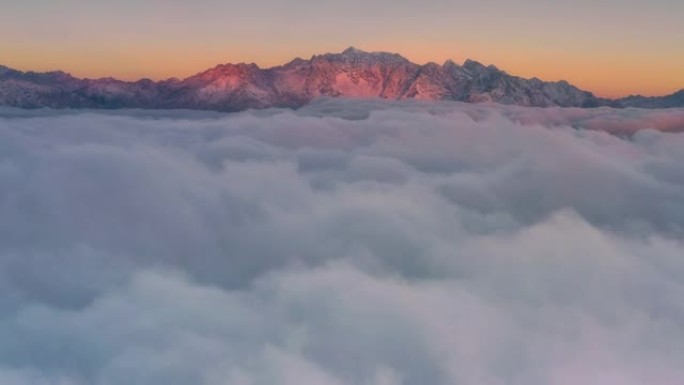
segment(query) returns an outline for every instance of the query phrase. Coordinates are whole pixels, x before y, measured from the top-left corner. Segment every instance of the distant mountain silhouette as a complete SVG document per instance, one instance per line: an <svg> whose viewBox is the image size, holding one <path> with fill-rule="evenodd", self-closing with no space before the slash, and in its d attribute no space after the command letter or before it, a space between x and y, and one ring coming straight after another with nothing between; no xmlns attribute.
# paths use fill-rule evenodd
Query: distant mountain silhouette
<svg viewBox="0 0 684 385"><path fill-rule="evenodd" d="M657 97L631 96L617 100L620 105L626 107L653 108L667 108L684 107L684 89L670 95Z"/></svg>
<svg viewBox="0 0 684 385"><path fill-rule="evenodd" d="M493 66L485 66L469 59L461 66L449 60L441 65L434 63L418 65L397 54L382 52L365 52L352 47L340 53L317 55L308 60L298 58L284 65L263 69L254 64L223 64L183 80L173 79L157 82L146 79L130 82L110 78L96 79L80 79L63 72L23 72L0 66L0 105L27 108L156 108L163 109L176 108L236 111L252 108L283 107L299 107L319 97L449 100L477 103L484 102L541 107L597 107L601 106L658 108L684 106L684 90L670 96L651 98L636 96L615 100L599 98L564 81L548 82L535 78L527 79L510 75Z"/></svg>

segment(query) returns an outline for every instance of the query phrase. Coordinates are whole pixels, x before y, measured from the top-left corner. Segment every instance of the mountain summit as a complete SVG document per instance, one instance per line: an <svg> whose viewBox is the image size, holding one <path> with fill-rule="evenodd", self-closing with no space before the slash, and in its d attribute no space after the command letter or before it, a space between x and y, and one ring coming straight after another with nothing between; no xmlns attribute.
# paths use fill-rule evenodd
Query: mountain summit
<svg viewBox="0 0 684 385"><path fill-rule="evenodd" d="M395 53L381 52L368 52L351 47L342 52L317 55L308 60L298 58L284 65L263 69L254 64L223 64L182 80L174 79L156 82L146 79L133 82L120 81L112 78L96 79L80 79L62 72L35 73L17 71L0 65L0 105L28 108L48 107L57 108L181 108L237 111L249 108L288 107L299 107L319 97L448 100L468 102L485 102L542 107L594 107L603 105L659 107L659 99L634 97L615 101L598 98L563 81L549 82L512 76L494 66L486 66L470 59L461 65L448 61L441 65L434 63L418 65ZM667 107L682 99L669 97Z"/></svg>

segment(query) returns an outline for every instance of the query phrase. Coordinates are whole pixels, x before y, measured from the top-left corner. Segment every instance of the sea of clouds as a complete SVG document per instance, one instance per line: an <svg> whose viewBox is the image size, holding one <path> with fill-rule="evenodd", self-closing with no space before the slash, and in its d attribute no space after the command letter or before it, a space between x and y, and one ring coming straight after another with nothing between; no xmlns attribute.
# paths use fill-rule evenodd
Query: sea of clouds
<svg viewBox="0 0 684 385"><path fill-rule="evenodd" d="M0 109L0 385L164 384L307 385L676 385L684 382L684 133L684 110L543 109L440 103L323 100L300 110L267 110L230 114L184 111L133 111L103 112Z"/></svg>

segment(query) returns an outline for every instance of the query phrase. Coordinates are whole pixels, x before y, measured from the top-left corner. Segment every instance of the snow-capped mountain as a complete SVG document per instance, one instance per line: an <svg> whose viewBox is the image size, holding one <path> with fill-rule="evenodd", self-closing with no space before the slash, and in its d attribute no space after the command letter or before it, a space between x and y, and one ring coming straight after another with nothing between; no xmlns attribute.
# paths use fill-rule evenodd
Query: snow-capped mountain
<svg viewBox="0 0 684 385"><path fill-rule="evenodd" d="M134 82L126 82L111 78L97 79L79 79L63 72L34 73L17 71L0 65L0 105L28 108L46 107L59 108L181 108L235 111L251 108L282 107L299 107L319 97L449 100L471 102L490 102L528 106L594 107L603 105L624 106L650 106L655 104L646 99L631 98L615 101L598 98L565 82L546 82L535 78L526 79L510 75L493 66L486 66L469 59L462 66L449 60L441 65L434 63L418 65L397 54L382 52L365 52L352 47L340 53L317 55L308 60L298 58L284 65L263 69L254 64L223 64L183 80L173 79L157 82L145 79Z"/></svg>

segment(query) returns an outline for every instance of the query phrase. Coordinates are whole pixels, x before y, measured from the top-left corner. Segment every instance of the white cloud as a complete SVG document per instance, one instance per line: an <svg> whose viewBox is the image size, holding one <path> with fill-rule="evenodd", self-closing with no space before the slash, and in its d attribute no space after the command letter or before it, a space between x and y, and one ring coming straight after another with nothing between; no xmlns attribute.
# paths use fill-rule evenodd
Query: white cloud
<svg viewBox="0 0 684 385"><path fill-rule="evenodd" d="M652 129L679 130L684 111L533 109L445 103L397 103L330 100L297 111L271 110L228 115L185 111L67 112L0 110L0 382L11 384L404 384L672 384L684 381L684 258L684 170L684 136ZM627 137L595 131L603 127Z"/></svg>

